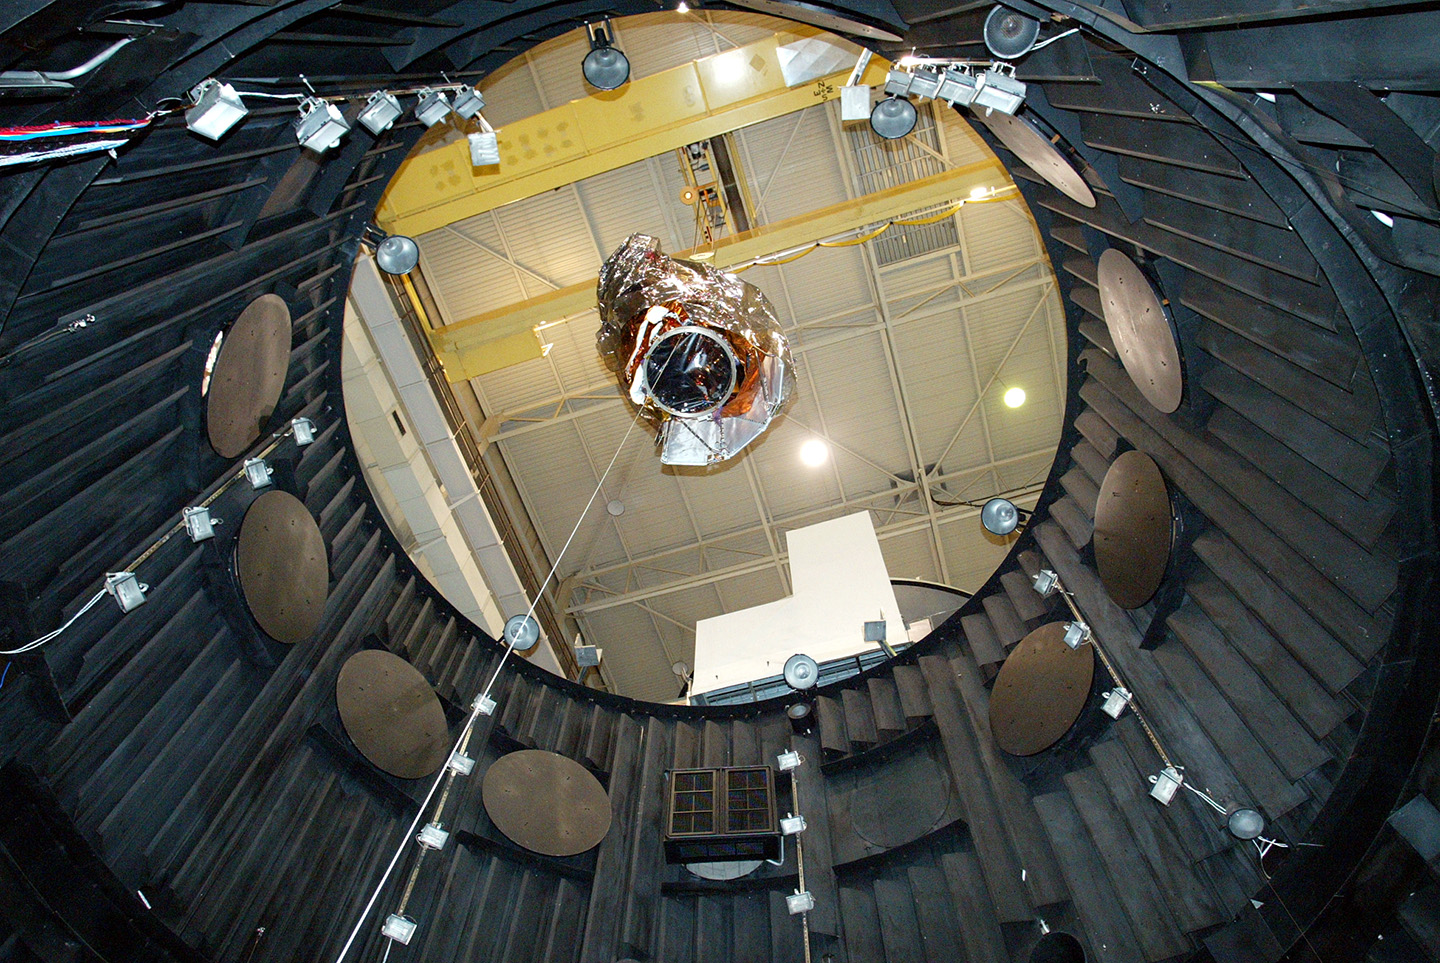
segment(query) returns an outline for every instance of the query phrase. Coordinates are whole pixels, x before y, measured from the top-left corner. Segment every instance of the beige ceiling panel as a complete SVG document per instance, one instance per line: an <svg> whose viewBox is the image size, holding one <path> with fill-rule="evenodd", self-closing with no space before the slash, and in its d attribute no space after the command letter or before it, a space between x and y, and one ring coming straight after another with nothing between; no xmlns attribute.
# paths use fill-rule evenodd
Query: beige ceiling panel
<svg viewBox="0 0 1440 963"><path fill-rule="evenodd" d="M976 273L1034 258L1040 250L1035 228L1017 195L1012 195L1013 199L999 202L967 205L962 208L960 216L969 271Z"/></svg>
<svg viewBox="0 0 1440 963"><path fill-rule="evenodd" d="M600 261L583 212L572 190L560 189L529 199L526 203L506 205L495 211L507 240L507 252L512 259L554 284L543 284L526 275L529 296L537 296L562 287L592 279L598 270Z"/></svg>
<svg viewBox="0 0 1440 963"><path fill-rule="evenodd" d="M943 251L929 256L907 260L882 268L881 275L893 317L897 318L924 300L932 298L942 285L953 283L955 276L950 251Z"/></svg>
<svg viewBox="0 0 1440 963"><path fill-rule="evenodd" d="M537 358L491 372L471 381L478 386L477 391L487 414L499 415L522 411L558 397L561 393L561 387L547 359Z"/></svg>
<svg viewBox="0 0 1440 963"><path fill-rule="evenodd" d="M836 152L826 104L820 103L794 114L777 117L744 128L735 135L742 148L742 158L753 201L759 208L763 223L771 223L848 199L843 166Z"/></svg>
<svg viewBox="0 0 1440 963"><path fill-rule="evenodd" d="M772 518L784 519L817 506L832 504L838 501L840 494L833 469L828 465L812 468L802 465L798 458L799 447L812 435L790 418L781 418L771 429L761 445L752 447L759 484ZM815 411L811 406L806 424L815 424ZM805 406L798 406L797 414L805 413ZM808 523L819 519L806 519Z"/></svg>
<svg viewBox="0 0 1440 963"><path fill-rule="evenodd" d="M932 553L932 537L928 528L923 530L906 532L880 538L880 547L891 579L914 579L936 582L941 581Z"/></svg>
<svg viewBox="0 0 1440 963"><path fill-rule="evenodd" d="M535 84L534 78L524 58L520 57L509 62L485 78L479 86L487 104L484 113L489 123L498 128L521 119L535 115L546 109L546 104ZM580 74L578 61L572 68L573 73Z"/></svg>
<svg viewBox="0 0 1440 963"><path fill-rule="evenodd" d="M705 474L676 471L670 477L690 507L702 536L711 537L761 523L762 519L745 466L737 461L730 461ZM732 560L740 558L736 554Z"/></svg>
<svg viewBox="0 0 1440 963"><path fill-rule="evenodd" d="M947 153L953 163L961 164L991 156L989 149L973 126L968 111L940 110L940 130ZM1010 181L1007 176L1001 183Z"/></svg>
<svg viewBox="0 0 1440 963"><path fill-rule="evenodd" d="M416 239L421 251L422 269L444 312L446 323L472 316L497 299L524 300L527 291L518 272L502 260L488 254L466 239L467 234L491 250L499 250L503 242L492 225L475 218L470 225L456 225L460 233L443 230L426 233Z"/></svg>
<svg viewBox="0 0 1440 963"><path fill-rule="evenodd" d="M672 662L688 656L683 652L673 652L657 638L651 615L641 609L632 606L591 613L584 617L582 626L588 630L587 638L595 640L603 648L604 672L619 690L638 698L653 701L671 701L679 692L679 682L671 670ZM693 640L689 648L688 658L693 658Z"/></svg>
<svg viewBox="0 0 1440 963"><path fill-rule="evenodd" d="M645 233L660 238L665 251L672 252L691 246L691 235L687 232L683 239L675 236L665 212L667 204L683 209L686 227L692 210L679 200L679 186L668 196L655 192L651 175L651 163L678 169L672 154L644 161L587 178L575 185L583 202L585 218L593 229L601 250L607 258L633 233Z"/></svg>
<svg viewBox="0 0 1440 963"><path fill-rule="evenodd" d="M980 588L1008 553L1011 543L1017 536L1001 539L984 532L977 517L967 517L940 523L941 545L951 577L953 587L972 593Z"/></svg>
<svg viewBox="0 0 1440 963"><path fill-rule="evenodd" d="M881 334L877 332L808 351L809 369L824 417L824 426L831 439L854 453L856 457L840 452L835 457L847 494L879 490L877 486L890 484L880 472L899 473L911 467L903 428L895 400L895 392Z"/></svg>
<svg viewBox="0 0 1440 963"><path fill-rule="evenodd" d="M781 290L758 280L754 281L777 304L784 300L794 323L801 325L829 318L873 302L867 277L868 271L865 260L858 248L822 248L777 269L782 277Z"/></svg>

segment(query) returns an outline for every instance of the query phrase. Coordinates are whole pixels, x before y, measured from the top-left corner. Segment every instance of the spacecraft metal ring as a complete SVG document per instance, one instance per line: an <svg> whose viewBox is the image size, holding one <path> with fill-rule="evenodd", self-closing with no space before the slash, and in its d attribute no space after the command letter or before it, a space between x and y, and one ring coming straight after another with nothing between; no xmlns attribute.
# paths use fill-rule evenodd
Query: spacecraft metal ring
<svg viewBox="0 0 1440 963"><path fill-rule="evenodd" d="M675 417L683 419L693 419L710 413L724 406L734 394L737 385L740 366L738 357L726 338L707 328L690 324L685 324L664 332L655 339L637 369L635 376L637 380L643 379L646 394L658 408ZM676 337L691 334L696 334L712 341L722 349L729 364L729 377L723 392L719 392L719 400L701 411L682 411L664 402L657 392L657 386L649 382L649 364L662 344Z"/></svg>

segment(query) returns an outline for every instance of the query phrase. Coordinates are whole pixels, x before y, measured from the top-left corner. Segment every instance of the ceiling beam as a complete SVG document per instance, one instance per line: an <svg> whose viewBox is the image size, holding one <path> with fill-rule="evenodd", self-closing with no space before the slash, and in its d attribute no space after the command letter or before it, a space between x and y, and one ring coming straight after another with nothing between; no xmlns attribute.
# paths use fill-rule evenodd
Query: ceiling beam
<svg viewBox="0 0 1440 963"><path fill-rule="evenodd" d="M694 575L689 575L666 582L572 605L567 610L570 614L579 615L631 604L758 572L788 563L788 551L768 557ZM876 535L880 541L929 528L932 523L932 517L928 515L917 518L912 518L876 528ZM979 516L980 508L967 505L937 511L933 517L944 523ZM1008 493L1007 497L1024 506L1031 506L1040 493L1040 487L1033 487L1025 491Z"/></svg>
<svg viewBox="0 0 1440 963"><path fill-rule="evenodd" d="M588 589L593 588L590 581L598 577L637 568L656 569L655 563L669 559L679 560L689 552L726 552L766 560L772 555L729 547L726 543L764 532L764 522L703 537L697 543L657 550L646 555L581 570L573 576ZM893 511L891 507L877 507L876 502L912 495L918 499L918 483L907 483L890 490L858 495L839 505L826 505L774 519L772 523L778 531L803 527L811 519L821 517L837 508L849 512L865 509L876 511ZM992 471L996 468L1048 457L1053 461L1055 450L1052 446L981 464L927 479L931 485L942 486L949 482ZM926 518L924 511L902 510L910 518Z"/></svg>
<svg viewBox="0 0 1440 963"><path fill-rule="evenodd" d="M472 216L707 139L837 98L852 68L787 88L781 66L779 47L820 32L797 25L786 32L630 82L619 90L595 94L506 125L498 131L501 161L498 167L473 168L466 138L435 144L409 157L393 179L377 212L377 223L388 232L416 236ZM861 83L883 84L889 62L874 57Z"/></svg>
<svg viewBox="0 0 1440 963"><path fill-rule="evenodd" d="M598 414L611 408L628 404L614 382L610 380L559 395L553 395L524 409L504 412L490 419L498 428L487 437L488 442L499 442L572 420ZM922 313L902 315L894 323L895 328L926 320L947 312L953 312L966 305L975 304L1027 290L1050 288L1054 283L1053 276L1047 275L988 289L982 294L952 302L945 302ZM833 335L792 346L792 354L802 358L806 353L885 330L885 323L877 314L874 320L855 325L806 324L795 330L837 329ZM946 283L945 288L964 287L963 283L952 280ZM594 403L578 407L574 405L576 401ZM1038 256L1026 263L1042 263Z"/></svg>
<svg viewBox="0 0 1440 963"><path fill-rule="evenodd" d="M1008 176L997 162L986 160L958 168L724 238L715 243L712 264L723 269L799 248L818 240L968 197L975 188L994 188L1008 182ZM586 281L431 330L429 339L452 384L541 356L541 344L535 328L595 309L595 282Z"/></svg>

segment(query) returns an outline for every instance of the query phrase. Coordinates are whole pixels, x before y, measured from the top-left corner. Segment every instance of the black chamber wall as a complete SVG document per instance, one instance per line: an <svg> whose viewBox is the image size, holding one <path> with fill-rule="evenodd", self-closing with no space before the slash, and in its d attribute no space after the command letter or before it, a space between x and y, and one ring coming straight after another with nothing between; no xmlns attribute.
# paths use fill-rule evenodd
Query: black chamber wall
<svg viewBox="0 0 1440 963"><path fill-rule="evenodd" d="M1065 437L1032 530L987 586L909 659L822 694L806 755L844 767L803 773L813 824L814 938L843 959L906 958L940 934L980 954L1022 952L1035 915L1066 921L1091 947L1112 938L1148 957L1262 932L1283 948L1372 848L1418 757L1436 690L1422 611L1433 604L1433 411L1425 393L1434 351L1422 340L1430 281L1387 247L1315 158L1317 113L1379 153L1404 138L1349 89L1258 108L1247 97L1181 84L1172 72L1237 51L1282 65L1308 26L1282 23L1212 37L1193 24L1142 36L1069 6L1093 31L1077 61L1074 42L1026 62L1033 111L1093 164L1108 188L1092 212L1017 171L1067 295L1072 360ZM16 170L0 178L3 441L0 596L11 643L49 631L241 464L217 458L205 441L199 377L212 337L260 293L280 294L295 319L290 368L270 432L302 414L321 428L315 445L276 449L277 480L317 517L330 554L330 604L314 639L286 650L264 641L245 614L229 570L230 533L200 546L174 537L138 568L151 598L125 617L107 600L39 654L15 659L0 697L6 781L17 804L3 834L7 873L36 895L9 907L3 945L16 959L57 958L80 939L102 958L317 959L337 949L419 801L417 786L375 775L350 749L334 718L334 675L353 651L384 645L420 664L457 714L492 668L497 650L428 586L382 523L354 459L340 401L339 330L357 237L420 128L408 120L375 140L359 129L320 162L296 149L287 105L260 106L218 145L197 139L172 115L114 160L88 159ZM485 753L525 744L562 751L604 774L617 812L613 834L589 862L538 864L502 847L479 813L478 777L455 800L460 842L420 878L418 956L450 959L457 947L496 959L781 959L798 950L777 882L751 890L688 890L664 874L656 836L666 769L762 762L793 741L779 705L710 710L646 706L569 686L522 665L504 675ZM1099 841L1131 824L1106 766L1154 767L1124 730L1123 753L1083 749L1020 776L988 748L982 684L1014 634L1059 613L1025 608L1023 575L1042 563L1057 567L1163 715L1161 726L1217 784L1276 813L1275 825L1327 844L1297 855L1275 883L1285 907L1242 912L1261 883L1228 848L1200 856L1227 867L1204 913L1154 865L1159 904L1132 903ZM461 3L431 10L380 4L358 17L312 1L277 8L191 4L156 18L166 25L123 49L65 102L7 105L11 123L136 114L208 77L312 77L326 89L363 95L375 87L498 66L526 45L575 26L592 6ZM1149 451L1207 522L1185 585L1189 601L1152 656L1087 574L1095 489L1109 460L1130 446ZM1092 261L1107 245L1146 255L1180 310L1193 386L1180 418L1158 416L1136 397L1096 328ZM911 829L857 821L853 806L877 790L905 799L938 773L952 788L939 824ZM86 5L57 3L5 23L11 65L90 18ZM936 52L979 35L980 14L926 20L905 38ZM1085 864L1113 875L1111 900L1085 896L1074 873ZM238 520L252 494L240 485L217 502L217 515ZM898 726L911 739L902 752L873 752ZM1268 725L1278 710L1293 715L1281 743ZM89 326L45 340L48 331L89 316ZM958 920L937 886L980 922ZM1189 824L1169 828L1192 858Z"/></svg>

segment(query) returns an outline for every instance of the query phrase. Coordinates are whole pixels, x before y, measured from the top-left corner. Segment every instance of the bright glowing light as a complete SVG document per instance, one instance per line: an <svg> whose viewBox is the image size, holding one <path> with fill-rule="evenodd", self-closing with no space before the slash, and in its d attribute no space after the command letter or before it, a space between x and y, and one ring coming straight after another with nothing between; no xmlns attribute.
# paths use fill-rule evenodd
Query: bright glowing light
<svg viewBox="0 0 1440 963"><path fill-rule="evenodd" d="M817 467L824 464L830 455L827 443L820 438L811 438L802 444L800 451L800 460L808 466Z"/></svg>
<svg viewBox="0 0 1440 963"><path fill-rule="evenodd" d="M896 66L903 68L911 67L922 63L922 59L912 54L908 54L903 56L896 62Z"/></svg>
<svg viewBox="0 0 1440 963"><path fill-rule="evenodd" d="M992 192L991 188L984 186L977 186L971 190L969 197L972 199L977 199L984 198Z"/></svg>
<svg viewBox="0 0 1440 963"><path fill-rule="evenodd" d="M1026 398L1026 394L1022 387L1011 387L1005 391L1003 398L1004 402L1008 407L1017 408L1024 404Z"/></svg>
<svg viewBox="0 0 1440 963"><path fill-rule="evenodd" d="M689 7L685 0L680 0L675 12L684 14L689 12Z"/></svg>
<svg viewBox="0 0 1440 963"><path fill-rule="evenodd" d="M714 57L711 61L716 78L727 84L736 84L747 78L751 69L744 51L737 50Z"/></svg>

